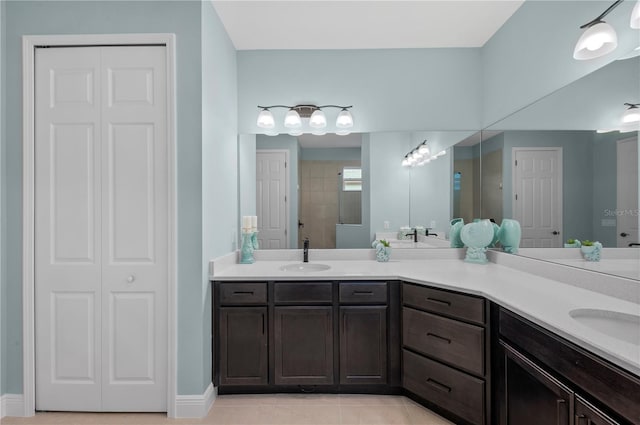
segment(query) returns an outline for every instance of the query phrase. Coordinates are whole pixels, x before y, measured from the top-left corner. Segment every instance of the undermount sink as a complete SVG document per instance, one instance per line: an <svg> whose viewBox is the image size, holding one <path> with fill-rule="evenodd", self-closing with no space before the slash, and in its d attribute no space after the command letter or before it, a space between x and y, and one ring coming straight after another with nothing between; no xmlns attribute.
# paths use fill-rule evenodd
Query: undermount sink
<svg viewBox="0 0 640 425"><path fill-rule="evenodd" d="M331 268L329 265L317 263L293 263L280 267L280 270L284 271L293 272L315 272L327 270Z"/></svg>
<svg viewBox="0 0 640 425"><path fill-rule="evenodd" d="M631 314L599 309L576 309L569 312L569 315L576 321L599 332L623 341L636 345L640 345L640 315Z"/></svg>

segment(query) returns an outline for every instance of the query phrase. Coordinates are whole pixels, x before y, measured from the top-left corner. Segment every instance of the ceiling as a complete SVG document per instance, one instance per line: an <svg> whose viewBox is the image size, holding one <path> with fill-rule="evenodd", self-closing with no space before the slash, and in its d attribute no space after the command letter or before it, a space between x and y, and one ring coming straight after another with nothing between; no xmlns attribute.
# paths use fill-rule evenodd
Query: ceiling
<svg viewBox="0 0 640 425"><path fill-rule="evenodd" d="M241 50L283 49L364 49L482 47L522 4L525 0L384 0L380 1L358 0L213 0L214 6L236 49Z"/></svg>

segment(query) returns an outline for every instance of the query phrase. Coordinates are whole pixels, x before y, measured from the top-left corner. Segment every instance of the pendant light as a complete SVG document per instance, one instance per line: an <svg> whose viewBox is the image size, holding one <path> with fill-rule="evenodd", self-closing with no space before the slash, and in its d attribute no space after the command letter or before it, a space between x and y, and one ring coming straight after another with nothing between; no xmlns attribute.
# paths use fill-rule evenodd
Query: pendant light
<svg viewBox="0 0 640 425"><path fill-rule="evenodd" d="M265 108L260 111L257 120L257 126L261 128L269 129L273 129L275 126L275 120L273 115L269 109Z"/></svg>
<svg viewBox="0 0 640 425"><path fill-rule="evenodd" d="M285 127L294 129L297 128L301 127L302 123L302 122L301 118L299 114L296 110L292 108L287 113L285 117L284 124Z"/></svg>
<svg viewBox="0 0 640 425"><path fill-rule="evenodd" d="M579 60L587 60L596 58L607 54L616 49L618 41L615 29L609 24L602 20L605 16L621 3L624 0L617 0L600 15L591 21L581 26L584 31L576 44L573 55L574 59Z"/></svg>
<svg viewBox="0 0 640 425"><path fill-rule="evenodd" d="M320 129L326 127L327 123L326 117L324 113L321 109L316 109L312 114L310 118L309 119L309 126L315 129Z"/></svg>
<svg viewBox="0 0 640 425"><path fill-rule="evenodd" d="M620 132L625 132L640 131L640 103L633 104L631 103L625 103L624 105L629 107L623 114L620 127Z"/></svg>
<svg viewBox="0 0 640 425"><path fill-rule="evenodd" d="M353 118L350 112L345 108L343 108L339 114L336 120L336 127L339 128L344 129L353 127Z"/></svg>

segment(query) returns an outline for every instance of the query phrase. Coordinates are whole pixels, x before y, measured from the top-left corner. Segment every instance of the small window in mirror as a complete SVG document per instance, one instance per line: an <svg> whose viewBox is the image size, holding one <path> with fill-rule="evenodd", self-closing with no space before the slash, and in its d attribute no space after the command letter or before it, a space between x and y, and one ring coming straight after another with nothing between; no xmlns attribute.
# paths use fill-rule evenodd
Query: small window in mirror
<svg viewBox="0 0 640 425"><path fill-rule="evenodd" d="M362 172L361 168L349 167L345 167L342 174L343 178L343 184L342 190L346 192L349 191L362 191Z"/></svg>

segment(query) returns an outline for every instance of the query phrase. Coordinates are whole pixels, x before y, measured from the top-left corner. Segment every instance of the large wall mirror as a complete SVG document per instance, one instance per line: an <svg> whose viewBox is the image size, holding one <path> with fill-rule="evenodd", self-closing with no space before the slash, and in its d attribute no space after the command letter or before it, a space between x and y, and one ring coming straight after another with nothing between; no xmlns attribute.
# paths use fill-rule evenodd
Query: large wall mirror
<svg viewBox="0 0 640 425"><path fill-rule="evenodd" d="M638 132L607 131L619 128L626 103L640 103L640 57L613 62L485 129L482 144L482 217L511 217L519 220L523 230L521 254L580 266L576 261L564 259L566 252L527 248L560 248L568 238L599 241L607 248L621 248L600 264L580 264L586 267L639 280L640 252L638 230L639 225Z"/></svg>
<svg viewBox="0 0 640 425"><path fill-rule="evenodd" d="M474 195L479 188L479 162L470 158L479 150L480 131L456 131L383 132L337 136L244 135L239 138L241 215L258 215L260 249L300 248L304 238L309 238L312 248L370 248L371 242L379 232L397 233L401 227L421 226L439 234L441 239L421 243L421 247L448 247L447 236L450 220L462 208L472 217L479 216L479 197ZM426 140L432 152L446 152L444 155L420 167L401 167L403 156ZM456 168L459 161L471 160L471 166L462 170Z"/></svg>

